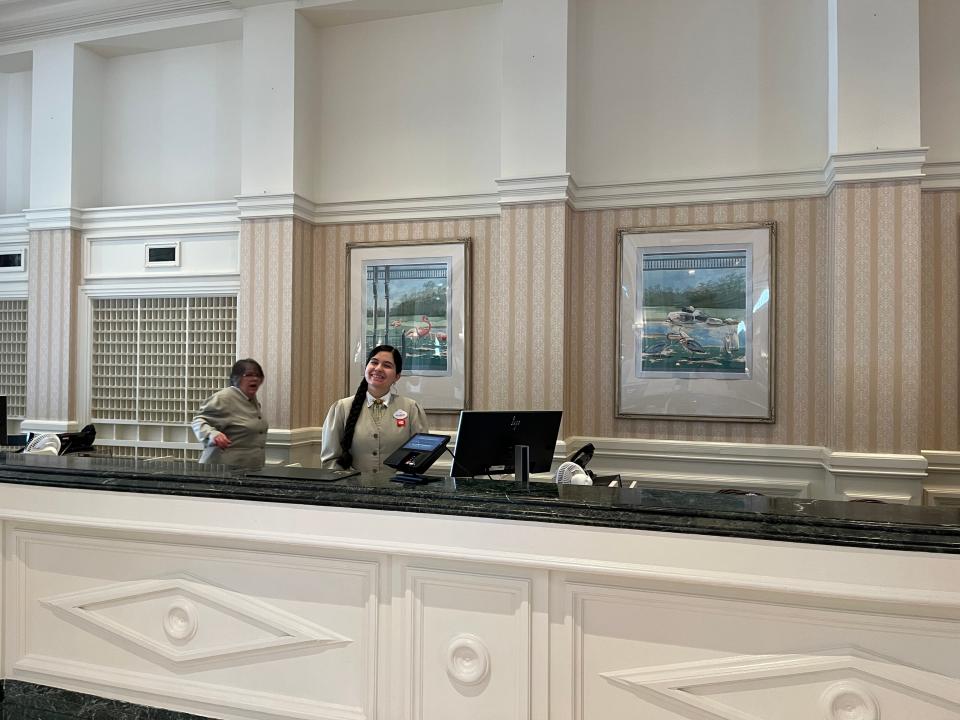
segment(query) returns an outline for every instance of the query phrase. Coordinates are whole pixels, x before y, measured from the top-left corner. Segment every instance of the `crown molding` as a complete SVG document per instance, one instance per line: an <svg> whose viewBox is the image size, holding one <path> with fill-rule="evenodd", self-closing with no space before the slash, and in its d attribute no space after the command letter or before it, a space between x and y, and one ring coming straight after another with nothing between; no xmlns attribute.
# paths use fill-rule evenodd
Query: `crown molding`
<svg viewBox="0 0 960 720"><path fill-rule="evenodd" d="M104 7L103 3L86 1L63 4L69 6L69 12L31 10L27 20L5 19L0 14L0 43L10 43L73 32L94 30L120 24L149 22L175 17L196 15L219 11L235 11L234 5L228 0L157 0L128 3L113 3Z"/></svg>
<svg viewBox="0 0 960 720"><path fill-rule="evenodd" d="M68 207L54 208L27 209L23 212L27 220L29 231L75 229L82 229L82 211L76 208Z"/></svg>
<svg viewBox="0 0 960 720"><path fill-rule="evenodd" d="M923 167L924 176L921 182L921 186L922 190L947 190L960 189L960 162L936 162L932 163L925 163Z"/></svg>
<svg viewBox="0 0 960 720"><path fill-rule="evenodd" d="M0 215L0 243L22 242L28 241L29 236L28 222L25 213L15 213L11 214Z"/></svg>
<svg viewBox="0 0 960 720"><path fill-rule="evenodd" d="M320 225L347 223L389 221L452 219L468 217L497 216L500 210L499 204L500 196L496 193L480 193L466 195L430 196L347 202L322 202L314 205L313 222Z"/></svg>
<svg viewBox="0 0 960 720"><path fill-rule="evenodd" d="M156 235L239 232L239 218L237 204L232 200L220 201L92 208L81 211L81 228L88 238L113 237L119 236L130 237Z"/></svg>
<svg viewBox="0 0 960 720"><path fill-rule="evenodd" d="M818 196L824 194L823 172L817 170L789 172L750 174L733 176L626 183L599 184L576 187L573 205L576 210L587 210L715 202L730 202Z"/></svg>
<svg viewBox="0 0 960 720"><path fill-rule="evenodd" d="M315 204L306 198L294 193L279 194L243 195L236 196L236 205L241 219L281 218L295 217L308 222L314 222Z"/></svg>
<svg viewBox="0 0 960 720"><path fill-rule="evenodd" d="M924 174L924 164L929 147L914 148L852 153L834 153L829 156L823 170L825 189L825 194L831 192L834 186L839 183L888 181L895 180L921 179Z"/></svg>
<svg viewBox="0 0 960 720"><path fill-rule="evenodd" d="M557 174L559 175L506 178L497 179L496 183L499 191L499 201L500 205L553 202L573 202L577 195L577 187L570 173Z"/></svg>

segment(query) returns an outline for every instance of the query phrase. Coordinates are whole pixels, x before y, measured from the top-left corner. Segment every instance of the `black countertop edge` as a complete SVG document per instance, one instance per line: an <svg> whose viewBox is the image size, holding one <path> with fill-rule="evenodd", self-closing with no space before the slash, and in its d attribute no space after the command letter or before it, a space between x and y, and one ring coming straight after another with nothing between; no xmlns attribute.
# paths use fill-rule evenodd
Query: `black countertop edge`
<svg viewBox="0 0 960 720"><path fill-rule="evenodd" d="M896 515L919 515L941 521L953 518L954 513L935 508L910 508L777 498L780 512L760 511L751 506L768 507L772 499L670 491L648 491L653 497L644 499L639 493L607 488L583 488L545 484L524 495L510 482L480 483L481 488L472 493L469 486L447 493L435 486L372 486L298 481L249 481L244 477L209 478L148 475L135 478L121 473L59 472L53 467L37 472L25 467L0 466L0 483L66 488L280 503L524 521L826 545L940 553L960 553L960 522L897 522ZM813 513L787 512L789 508L848 511L857 517L831 517ZM682 501L683 507L670 506L670 502ZM629 501L634 494L638 502Z"/></svg>
<svg viewBox="0 0 960 720"><path fill-rule="evenodd" d="M145 706L44 685L8 679L2 681L3 702L0 706L0 720L132 720L209 720L204 717L175 711Z"/></svg>

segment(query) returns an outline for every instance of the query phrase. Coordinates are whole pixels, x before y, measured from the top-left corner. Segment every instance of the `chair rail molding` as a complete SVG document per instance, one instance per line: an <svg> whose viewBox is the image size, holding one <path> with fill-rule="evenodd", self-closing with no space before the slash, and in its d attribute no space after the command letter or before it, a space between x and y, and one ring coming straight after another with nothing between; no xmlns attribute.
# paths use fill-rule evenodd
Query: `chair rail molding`
<svg viewBox="0 0 960 720"><path fill-rule="evenodd" d="M592 442L596 449L590 468L599 475L619 473L623 484L667 489L708 491L730 488L767 494L806 498L843 500L868 499L920 505L928 475L928 459L923 455L836 452L824 447L766 444L663 440L580 436L566 437L566 447L573 449ZM960 473L960 452L954 463L953 470Z"/></svg>

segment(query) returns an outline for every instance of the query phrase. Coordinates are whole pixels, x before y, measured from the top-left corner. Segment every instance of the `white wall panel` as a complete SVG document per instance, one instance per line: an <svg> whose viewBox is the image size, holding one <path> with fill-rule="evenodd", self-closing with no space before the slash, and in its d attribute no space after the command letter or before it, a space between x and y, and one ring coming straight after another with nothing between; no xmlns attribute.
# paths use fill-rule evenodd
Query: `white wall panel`
<svg viewBox="0 0 960 720"><path fill-rule="evenodd" d="M238 238L232 233L204 236L185 236L119 239L115 238L93 239L88 241L88 258L84 276L88 279L156 276L239 273ZM179 244L180 266L163 266L145 267L146 246Z"/></svg>
<svg viewBox="0 0 960 720"><path fill-rule="evenodd" d="M563 639L572 658L574 685L568 698L576 720L604 717L639 717L662 720L709 717L727 720L808 720L812 718L924 718L928 720L952 720L960 710L960 682L953 658L958 629L956 623L886 617L865 617L845 613L650 593L637 589L567 583L565 615L570 619L572 634Z"/></svg>
<svg viewBox="0 0 960 720"><path fill-rule="evenodd" d="M0 74L0 214L20 212L29 205L30 142L32 91L32 71Z"/></svg>
<svg viewBox="0 0 960 720"><path fill-rule="evenodd" d="M364 718L372 715L375 699L379 564L375 559L353 560L340 557L305 557L135 542L20 530L7 536L19 559L9 591L20 620L13 638L8 638L8 668L25 673L58 673L90 683L107 683L128 692L166 692L167 702L220 704L227 698L256 717Z"/></svg>
<svg viewBox="0 0 960 720"><path fill-rule="evenodd" d="M957 41L957 33L960 28L960 4L952 0L920 0L920 78L921 132L922 144L930 148L926 159L931 162L947 162L960 160L960 135L957 131L956 119L960 113L960 45Z"/></svg>
<svg viewBox="0 0 960 720"><path fill-rule="evenodd" d="M316 198L323 202L496 192L494 180L499 175L500 67L499 14L495 5L327 28L319 33L319 54L316 81L320 83Z"/></svg>
<svg viewBox="0 0 960 720"><path fill-rule="evenodd" d="M826 100L826 0L799 2L792 0L610 0L577 3L576 33L574 134L574 175L579 185L806 169L822 167L827 151Z"/></svg>
<svg viewBox="0 0 960 720"><path fill-rule="evenodd" d="M459 570L444 570L427 567L407 567L403 571L408 609L408 656L398 668L406 668L408 717L418 720L455 716L469 718L525 719L530 717L530 695L532 656L531 640L532 582L530 578L490 573L490 567L461 565Z"/></svg>
<svg viewBox="0 0 960 720"><path fill-rule="evenodd" d="M240 43L235 41L110 58L106 63L104 82L104 105L111 110L103 115L103 181L102 204L106 206L221 200L233 197L239 190L240 168Z"/></svg>

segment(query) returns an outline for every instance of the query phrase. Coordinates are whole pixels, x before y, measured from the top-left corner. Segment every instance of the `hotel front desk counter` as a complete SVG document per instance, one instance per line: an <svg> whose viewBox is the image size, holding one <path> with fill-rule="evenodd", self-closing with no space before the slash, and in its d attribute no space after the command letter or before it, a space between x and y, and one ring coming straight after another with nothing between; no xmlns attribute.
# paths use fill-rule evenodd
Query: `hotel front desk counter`
<svg viewBox="0 0 960 720"><path fill-rule="evenodd" d="M2 655L5 702L24 702L58 717L71 702L76 717L162 719L194 716L236 719L434 720L438 719L623 720L958 720L960 716L960 510L781 498L532 483L525 491L508 481L450 479L415 487L359 476L333 482L257 476L189 463L9 455L0 459L0 515L4 528Z"/></svg>

